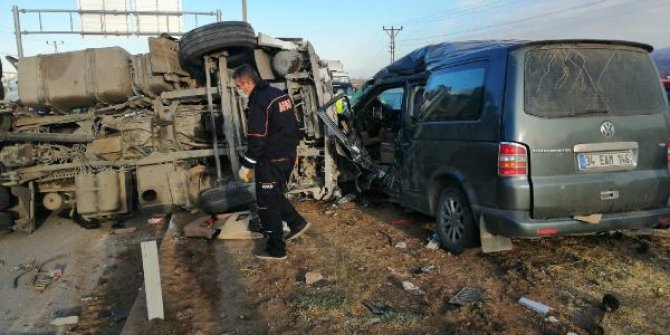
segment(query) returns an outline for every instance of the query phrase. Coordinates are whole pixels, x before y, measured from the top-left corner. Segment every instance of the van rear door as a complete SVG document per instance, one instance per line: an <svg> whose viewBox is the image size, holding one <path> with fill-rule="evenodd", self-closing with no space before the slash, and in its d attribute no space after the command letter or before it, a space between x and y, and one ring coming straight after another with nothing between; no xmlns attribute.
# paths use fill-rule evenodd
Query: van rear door
<svg viewBox="0 0 670 335"><path fill-rule="evenodd" d="M667 105L658 75L647 50L632 45L561 43L535 46L523 50L524 112L519 121L519 142L528 146L529 164L529 178L532 189L532 217L538 219L641 210L666 206L670 185L667 164L666 142L669 136Z"/></svg>

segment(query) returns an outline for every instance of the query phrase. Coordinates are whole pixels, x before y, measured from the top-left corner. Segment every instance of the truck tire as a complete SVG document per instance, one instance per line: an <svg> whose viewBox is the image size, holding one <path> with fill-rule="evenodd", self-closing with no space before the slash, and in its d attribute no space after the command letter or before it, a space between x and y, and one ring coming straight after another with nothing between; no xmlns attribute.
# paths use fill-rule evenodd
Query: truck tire
<svg viewBox="0 0 670 335"><path fill-rule="evenodd" d="M11 193L9 189L4 187L0 187L0 210L3 210L12 206L11 205L12 196Z"/></svg>
<svg viewBox="0 0 670 335"><path fill-rule="evenodd" d="M227 184L215 187L202 191L199 196L197 203L199 208L206 214L217 214L229 212L234 212L248 209L255 201L255 185L251 183L232 182Z"/></svg>
<svg viewBox="0 0 670 335"><path fill-rule="evenodd" d="M477 235L477 230L470 206L463 192L458 187L448 186L442 192L436 207L436 229L442 246L448 251L455 255L462 253L466 249L475 246Z"/></svg>
<svg viewBox="0 0 670 335"><path fill-rule="evenodd" d="M182 59L190 63L197 64L202 64L202 57L208 54L224 50L229 52L228 66L233 67L238 66L245 62L249 61L249 55L253 58L253 50L257 45L255 33L251 25L246 22L238 21L224 21L210 24L196 28L184 34L180 41L180 51Z"/></svg>

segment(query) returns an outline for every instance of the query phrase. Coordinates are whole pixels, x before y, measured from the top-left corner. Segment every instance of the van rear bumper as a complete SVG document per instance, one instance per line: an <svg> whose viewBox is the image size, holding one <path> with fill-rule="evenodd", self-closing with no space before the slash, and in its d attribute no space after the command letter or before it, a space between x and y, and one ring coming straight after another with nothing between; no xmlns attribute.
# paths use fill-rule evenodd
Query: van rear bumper
<svg viewBox="0 0 670 335"><path fill-rule="evenodd" d="M603 214L601 221L596 224L587 223L568 218L562 218L542 220L531 219L529 211L515 211L485 208L479 208L480 212L484 217L486 228L490 233L507 237L517 237L526 238L576 234L583 234L607 231L652 228L656 227L662 219L667 223L670 219L670 206L657 209L643 211L619 213Z"/></svg>

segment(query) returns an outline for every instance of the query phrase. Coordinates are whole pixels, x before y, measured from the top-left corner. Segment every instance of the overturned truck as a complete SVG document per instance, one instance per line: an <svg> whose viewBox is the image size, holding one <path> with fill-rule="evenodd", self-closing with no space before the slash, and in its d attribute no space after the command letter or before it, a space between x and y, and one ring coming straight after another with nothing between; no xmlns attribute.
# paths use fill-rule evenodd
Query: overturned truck
<svg viewBox="0 0 670 335"><path fill-rule="evenodd" d="M325 128L319 120L318 108L331 98L332 88L325 63L320 61L310 43L301 39L279 39L256 33L246 22L216 22L194 29L178 40L165 36L149 39L149 53L133 55L118 47L103 48L22 58L17 62L20 102L0 101L0 219L15 229L29 232L35 229L41 213L56 212L67 215L82 225L94 227L104 220L113 220L128 214L136 207L150 211L169 211L175 208L193 209L201 191L235 180L239 165L238 155L245 150L245 100L237 94L231 72L233 68L244 63L254 64L263 79L287 92L293 100L301 134L296 168L289 183L290 192L322 199L329 199L337 189L337 174Z"/></svg>

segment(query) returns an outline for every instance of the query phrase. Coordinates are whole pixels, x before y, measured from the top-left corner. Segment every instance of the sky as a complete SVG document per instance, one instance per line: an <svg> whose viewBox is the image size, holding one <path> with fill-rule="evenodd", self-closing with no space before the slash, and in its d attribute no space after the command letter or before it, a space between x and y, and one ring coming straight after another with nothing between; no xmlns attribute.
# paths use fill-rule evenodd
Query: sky
<svg viewBox="0 0 670 335"><path fill-rule="evenodd" d="M368 78L390 62L389 39L382 27L403 27L396 38L396 59L419 47L440 42L487 39L533 39L598 38L636 41L650 44L656 48L670 47L670 0L400 0L344 0L334 1L312 0L248 0L248 19L256 31L275 37L303 37L311 42L322 59L340 59L353 78ZM148 52L146 37L112 38L83 38L78 35L23 35L24 56L54 52L54 42L60 52L78 50L86 48L119 45L132 53ZM13 5L27 9L77 9L78 0L0 0L0 56L17 54L11 9ZM241 0L183 0L183 11L223 11L223 20L242 20ZM69 17L64 15L43 16L43 29L69 30ZM21 14L21 30L39 30L37 14ZM192 18L184 18L185 30L193 29L196 25ZM201 16L198 25L214 22Z"/></svg>

